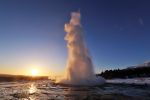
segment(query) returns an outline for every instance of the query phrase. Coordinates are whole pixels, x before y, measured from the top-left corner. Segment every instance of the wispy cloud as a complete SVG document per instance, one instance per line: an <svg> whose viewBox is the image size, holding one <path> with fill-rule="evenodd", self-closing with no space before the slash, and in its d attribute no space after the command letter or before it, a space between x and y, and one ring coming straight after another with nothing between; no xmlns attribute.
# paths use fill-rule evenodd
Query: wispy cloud
<svg viewBox="0 0 150 100"><path fill-rule="evenodd" d="M138 19L138 20L141 25L144 25L143 19L141 18Z"/></svg>

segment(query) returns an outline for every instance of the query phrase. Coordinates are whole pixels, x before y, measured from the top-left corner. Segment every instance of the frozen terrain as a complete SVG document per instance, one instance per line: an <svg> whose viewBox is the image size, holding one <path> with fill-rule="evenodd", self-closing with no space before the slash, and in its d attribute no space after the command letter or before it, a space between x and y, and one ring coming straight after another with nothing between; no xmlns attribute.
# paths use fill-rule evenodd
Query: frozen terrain
<svg viewBox="0 0 150 100"><path fill-rule="evenodd" d="M84 86L80 87L62 86L54 84L50 81L37 81L35 82L1 82L0 85L0 100L150 100L150 89L149 85L142 85L124 84L113 84L107 83L101 86L91 86L93 87ZM110 81L111 80L107 81L110 82Z"/></svg>
<svg viewBox="0 0 150 100"><path fill-rule="evenodd" d="M150 78L133 78L129 79L115 79L107 80L107 83L112 83L119 84L117 83L121 84L119 83L127 84L131 84L144 85L150 85Z"/></svg>

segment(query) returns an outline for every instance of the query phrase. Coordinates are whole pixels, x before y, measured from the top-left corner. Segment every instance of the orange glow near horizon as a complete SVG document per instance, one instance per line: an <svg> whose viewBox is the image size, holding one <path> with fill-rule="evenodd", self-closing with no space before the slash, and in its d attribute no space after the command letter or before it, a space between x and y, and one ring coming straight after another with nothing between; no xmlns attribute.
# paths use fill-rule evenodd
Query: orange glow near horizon
<svg viewBox="0 0 150 100"><path fill-rule="evenodd" d="M16 67L15 69L16 65L15 67L11 66L13 67L6 67L8 66L4 67L0 67L0 72L1 70L0 74L5 74L14 75L18 75L33 76L48 76L53 78L54 77L62 76L64 73L64 71L59 69L54 69L52 66L51 68L52 64L49 68L49 66L46 66L41 64L33 63L35 64L31 63L33 64L28 64L20 65L23 67L17 66L17 69Z"/></svg>

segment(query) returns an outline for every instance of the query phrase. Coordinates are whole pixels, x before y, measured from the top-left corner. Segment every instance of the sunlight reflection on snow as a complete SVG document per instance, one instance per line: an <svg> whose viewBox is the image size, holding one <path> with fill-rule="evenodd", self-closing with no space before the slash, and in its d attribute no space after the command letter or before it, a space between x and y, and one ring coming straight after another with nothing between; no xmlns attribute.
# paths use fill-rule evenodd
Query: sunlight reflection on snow
<svg viewBox="0 0 150 100"><path fill-rule="evenodd" d="M29 94L32 94L36 92L37 90L37 89L34 83L32 83L29 89Z"/></svg>

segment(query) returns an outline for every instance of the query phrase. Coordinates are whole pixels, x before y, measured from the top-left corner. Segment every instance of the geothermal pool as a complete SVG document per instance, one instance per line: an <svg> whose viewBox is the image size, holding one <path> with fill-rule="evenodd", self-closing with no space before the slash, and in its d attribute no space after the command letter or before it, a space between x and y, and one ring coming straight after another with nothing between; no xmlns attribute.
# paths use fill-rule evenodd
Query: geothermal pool
<svg viewBox="0 0 150 100"><path fill-rule="evenodd" d="M150 100L150 86L146 85L133 85L113 84L107 83L101 86L97 86L87 87L89 86L76 87L64 86L56 85L49 81L39 81L35 82L4 82L0 83L0 100Z"/></svg>

